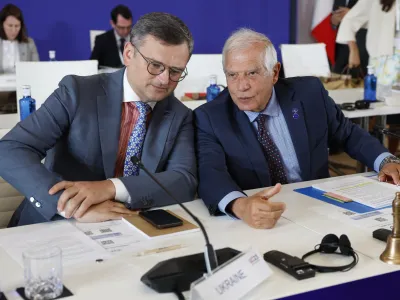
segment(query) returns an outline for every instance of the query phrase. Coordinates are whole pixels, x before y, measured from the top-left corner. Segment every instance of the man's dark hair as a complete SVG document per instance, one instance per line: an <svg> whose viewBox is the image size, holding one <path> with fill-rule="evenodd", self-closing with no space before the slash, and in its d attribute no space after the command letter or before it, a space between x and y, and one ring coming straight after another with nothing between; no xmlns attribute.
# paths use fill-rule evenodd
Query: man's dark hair
<svg viewBox="0 0 400 300"><path fill-rule="evenodd" d="M19 20L21 24L21 28L16 39L20 42L28 42L27 30L25 24L22 12L18 7L13 4L6 4L0 12L0 38L4 40L8 39L5 33L4 27L3 23L4 23L7 17L12 16Z"/></svg>
<svg viewBox="0 0 400 300"><path fill-rule="evenodd" d="M175 16L167 13L157 12L154 12L142 15L132 28L131 37L131 41L138 49L147 35L150 35L170 45L178 45L186 43L188 47L190 56L192 54L194 43L192 35L189 29L182 20Z"/></svg>
<svg viewBox="0 0 400 300"><path fill-rule="evenodd" d="M395 0L381 0L380 2L382 6L382 11L386 12L390 11L390 10L395 2Z"/></svg>
<svg viewBox="0 0 400 300"><path fill-rule="evenodd" d="M121 15L123 18L128 19L132 19L132 14L130 10L127 6L123 5L117 5L111 12L111 18L114 24L116 24L118 15Z"/></svg>

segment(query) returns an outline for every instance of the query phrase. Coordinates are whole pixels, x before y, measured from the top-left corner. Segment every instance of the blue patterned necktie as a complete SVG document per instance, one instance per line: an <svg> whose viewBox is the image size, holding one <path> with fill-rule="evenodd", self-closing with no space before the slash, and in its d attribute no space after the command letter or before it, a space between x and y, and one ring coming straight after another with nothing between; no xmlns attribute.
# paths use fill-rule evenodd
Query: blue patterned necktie
<svg viewBox="0 0 400 300"><path fill-rule="evenodd" d="M271 184L274 185L277 183L285 184L288 183L284 167L280 153L277 147L273 141L269 133L266 128L266 115L260 113L256 119L258 125L257 136L258 140L262 146L263 151L268 163L271 179Z"/></svg>
<svg viewBox="0 0 400 300"><path fill-rule="evenodd" d="M139 112L139 116L135 126L130 136L127 149L126 154L124 165L124 170L123 175L124 177L133 175L134 176L139 176L139 169L138 165L134 165L131 161L131 157L136 156L140 159L141 157L143 143L145 138L146 130L146 125L147 115L151 110L150 106L144 102L136 101L135 104Z"/></svg>

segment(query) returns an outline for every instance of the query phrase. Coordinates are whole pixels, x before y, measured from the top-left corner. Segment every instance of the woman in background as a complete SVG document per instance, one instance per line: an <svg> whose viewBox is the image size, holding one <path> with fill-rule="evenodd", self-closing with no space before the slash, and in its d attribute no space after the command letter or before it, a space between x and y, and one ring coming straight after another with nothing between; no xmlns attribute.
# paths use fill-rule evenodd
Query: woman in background
<svg viewBox="0 0 400 300"><path fill-rule="evenodd" d="M370 58L369 64L373 66L378 79L378 84L385 86L390 86L395 84L400 68L398 64L400 54L394 51L395 24L396 12L396 0L359 0L355 6L346 14L342 21L337 35L336 42L339 43L348 44L350 51L348 61L349 68L360 66L360 59L359 50L355 38L355 34L359 28L368 28L366 43L367 50ZM400 115L388 115L386 124L390 125L390 129L396 129L400 127ZM399 143L398 138L388 137L388 147L390 152L396 155ZM377 91L377 95L385 92Z"/></svg>
<svg viewBox="0 0 400 300"><path fill-rule="evenodd" d="M6 4L0 12L0 73L15 73L15 64L19 61L39 61L39 58L36 46L32 38L28 37L26 28L21 10L16 6L12 4Z"/></svg>
<svg viewBox="0 0 400 300"><path fill-rule="evenodd" d="M374 60L380 57L394 54L395 17L395 0L359 0L355 6L345 15L340 25L336 39L336 43L348 44L350 52L348 61L349 67L358 67L360 64L359 50L355 38L356 32L361 28L367 28L366 46L370 59L370 64Z"/></svg>

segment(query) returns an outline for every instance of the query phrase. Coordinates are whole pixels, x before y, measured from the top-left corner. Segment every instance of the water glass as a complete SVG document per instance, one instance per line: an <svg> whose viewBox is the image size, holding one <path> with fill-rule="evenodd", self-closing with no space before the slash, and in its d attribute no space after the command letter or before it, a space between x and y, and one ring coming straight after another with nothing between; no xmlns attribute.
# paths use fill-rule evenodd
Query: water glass
<svg viewBox="0 0 400 300"><path fill-rule="evenodd" d="M35 300L42 300L53 299L61 295L63 291L62 276L62 253L60 248L56 247L38 246L24 251L23 256L24 267L25 289L25 295L28 299Z"/></svg>

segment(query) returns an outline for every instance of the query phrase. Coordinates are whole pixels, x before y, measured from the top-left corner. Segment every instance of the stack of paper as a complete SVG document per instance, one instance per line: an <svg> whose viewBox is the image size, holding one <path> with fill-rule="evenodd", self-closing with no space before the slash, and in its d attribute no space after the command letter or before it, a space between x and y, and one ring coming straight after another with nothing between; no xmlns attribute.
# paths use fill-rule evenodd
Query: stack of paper
<svg viewBox="0 0 400 300"><path fill-rule="evenodd" d="M348 177L313 185L312 187L323 191L333 193L337 195L351 199L354 201L376 209L390 206L396 196L396 192L400 192L400 188L390 183L381 182L362 176L351 176L353 177Z"/></svg>

